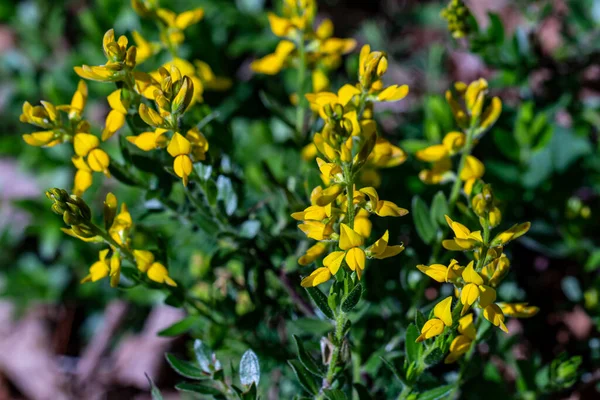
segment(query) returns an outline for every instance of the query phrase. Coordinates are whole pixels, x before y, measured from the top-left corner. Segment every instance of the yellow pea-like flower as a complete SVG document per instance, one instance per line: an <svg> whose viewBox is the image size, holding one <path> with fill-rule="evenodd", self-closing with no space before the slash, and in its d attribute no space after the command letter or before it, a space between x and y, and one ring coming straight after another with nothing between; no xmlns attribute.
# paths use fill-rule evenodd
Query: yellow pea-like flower
<svg viewBox="0 0 600 400"><path fill-rule="evenodd" d="M110 267L106 259L109 249L99 251L99 261L95 262L89 269L89 274L81 280L81 283L91 282L95 282L104 278L108 276L110 272Z"/></svg>
<svg viewBox="0 0 600 400"><path fill-rule="evenodd" d="M327 267L321 267L313 271L309 276L304 278L301 282L301 287L314 287L329 280L333 276Z"/></svg>
<svg viewBox="0 0 600 400"><path fill-rule="evenodd" d="M443 321L437 318L433 318L426 322L421 330L421 334L416 340L417 343L424 341L424 340L432 338L442 333L444 329L445 325Z"/></svg>
<svg viewBox="0 0 600 400"><path fill-rule="evenodd" d="M433 310L434 316L439 319L448 327L452 326L453 321L452 320L452 312L451 308L452 302L452 295L443 300L438 303Z"/></svg>
<svg viewBox="0 0 600 400"><path fill-rule="evenodd" d="M149 279L158 283L163 283L176 288L177 284L168 274L166 267L160 263L154 262L147 271L147 275Z"/></svg>
<svg viewBox="0 0 600 400"><path fill-rule="evenodd" d="M505 317L500 307L496 304L490 304L485 308L483 312L483 316L491 323L495 326L497 326L505 332L508 333L508 329L504 323Z"/></svg>
<svg viewBox="0 0 600 400"><path fill-rule="evenodd" d="M107 153L97 147L89 152L87 159L87 163L92 170L96 172L102 172L109 176L108 167L110 163L110 159Z"/></svg>
<svg viewBox="0 0 600 400"><path fill-rule="evenodd" d="M320 257L325 253L327 249L327 245L321 242L317 242L317 243L306 250L305 254L301 256L298 260L298 264L305 266L311 263ZM325 259L323 262L325 266Z"/></svg>
<svg viewBox="0 0 600 400"><path fill-rule="evenodd" d="M468 337L464 335L459 335L454 338L449 348L450 352L446 357L444 361L447 364L453 363L457 360L470 349L473 340Z"/></svg>
<svg viewBox="0 0 600 400"><path fill-rule="evenodd" d="M393 85L388 87L382 91L377 95L377 100L389 102L398 101L402 99L408 95L409 89L408 85L404 85L400 86L396 85ZM385 63L387 69L387 59Z"/></svg>
<svg viewBox="0 0 600 400"><path fill-rule="evenodd" d="M349 250L352 248L362 246L364 242L363 238L345 223L341 223L340 226L340 240L339 245L340 249L345 250Z"/></svg>
<svg viewBox="0 0 600 400"><path fill-rule="evenodd" d="M505 316L520 318L529 318L535 316L539 312L539 308L535 306L529 306L528 303L499 303L497 304Z"/></svg>
<svg viewBox="0 0 600 400"><path fill-rule="evenodd" d="M76 154L83 157L88 155L92 149L94 149L98 147L100 143L99 139L95 136L91 134L83 133L79 133L75 135L73 144L74 148Z"/></svg>
<svg viewBox="0 0 600 400"><path fill-rule="evenodd" d="M193 167L192 162L190 158L187 154L183 154L175 157L173 164L174 171L176 175L182 179L184 186L187 186L188 182L188 178L192 171Z"/></svg>
<svg viewBox="0 0 600 400"><path fill-rule="evenodd" d="M347 253L343 251L334 251L326 256L323 260L323 265L329 269L332 275L335 275L339 269L343 260Z"/></svg>
<svg viewBox="0 0 600 400"><path fill-rule="evenodd" d="M330 225L322 222L314 221L304 221L303 224L298 225L299 229L303 231L307 236L309 238L316 240L324 240L328 238L334 232Z"/></svg>

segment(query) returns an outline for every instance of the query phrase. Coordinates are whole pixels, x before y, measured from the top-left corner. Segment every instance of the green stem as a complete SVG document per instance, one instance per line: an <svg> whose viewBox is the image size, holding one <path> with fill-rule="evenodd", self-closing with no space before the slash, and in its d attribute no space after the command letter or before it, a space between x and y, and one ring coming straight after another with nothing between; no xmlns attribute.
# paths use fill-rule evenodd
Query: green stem
<svg viewBox="0 0 600 400"><path fill-rule="evenodd" d="M452 187L450 197L448 203L448 210L449 214L452 214L457 203L462 185L462 181L460 177L461 172L465 166L467 157L471 154L473 145L475 131L474 126L470 126L466 133L466 142L461 154L455 180ZM449 228L442 229L442 234L434 245L433 251L428 264L431 264L438 261L439 254L442 246L442 240L446 237Z"/></svg>
<svg viewBox="0 0 600 400"><path fill-rule="evenodd" d="M296 120L296 135L298 140L301 141L304 136L305 101L304 96L304 87L306 76L306 71L307 67L306 62L306 54L304 38L304 32L300 32L298 43L298 58L299 56L297 72L297 97Z"/></svg>
<svg viewBox="0 0 600 400"><path fill-rule="evenodd" d="M335 334L334 339L335 337L334 349L329 363L327 372L323 388L329 388L334 381L335 369L338 363L344 336L343 328L346 323L347 319L345 313L341 312L337 314L336 319Z"/></svg>
<svg viewBox="0 0 600 400"><path fill-rule="evenodd" d="M346 184L347 206L347 215L348 219L347 222L348 226L352 229L354 228L354 205L353 201L354 193L354 184L352 170L352 164L348 163L343 166L343 170L344 180Z"/></svg>

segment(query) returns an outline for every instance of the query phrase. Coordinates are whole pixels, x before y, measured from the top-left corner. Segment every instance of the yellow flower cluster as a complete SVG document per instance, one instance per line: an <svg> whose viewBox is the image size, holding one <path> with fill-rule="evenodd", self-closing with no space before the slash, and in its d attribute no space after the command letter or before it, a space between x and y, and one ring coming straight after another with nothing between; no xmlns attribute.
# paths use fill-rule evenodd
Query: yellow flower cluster
<svg viewBox="0 0 600 400"><path fill-rule="evenodd" d="M256 72L271 75L277 74L285 67L302 62L299 52L303 51L308 67L313 73L313 91L319 92L330 87L326 72L337 68L341 62L341 56L350 52L356 47L356 41L352 39L344 39L333 37L333 23L328 19L323 20L319 26L314 29L314 23L316 12L316 0L284 0L283 5L283 16L279 16L273 13L268 14L269 23L273 33L281 39L274 52L254 61L250 67Z"/></svg>
<svg viewBox="0 0 600 400"><path fill-rule="evenodd" d="M52 210L61 216L69 228L62 228L63 232L87 242L104 242L109 245L109 249L104 249L99 252L99 259L89 269L89 274L82 279L81 283L94 282L110 276L110 285L115 288L120 280L122 259L126 258L135 263L140 271L146 274L150 280L172 286L177 286L176 282L169 276L166 268L162 263L154 261L154 256L150 251L132 249L130 234L133 227L132 218L125 203L121 204L120 210L117 214L118 203L117 198L111 193L107 194L104 204L104 229L99 228L91 220L91 211L85 202L79 197L75 195L70 195L63 189L52 189L45 193L47 197L53 201ZM107 257L112 253L109 260Z"/></svg>
<svg viewBox="0 0 600 400"><path fill-rule="evenodd" d="M456 301L450 296L438 303L433 310L433 316L422 327L418 342L438 336L446 331L450 334L455 327L458 332L448 347L450 352L446 358L447 363L454 362L469 350L476 337L476 327L482 316L492 324L507 332L505 316L524 317L533 316L538 311L537 307L529 306L525 303L509 304L496 302L497 297L496 288L509 271L510 263L503 251L505 245L523 235L529 230L530 222L518 224L490 239L490 231L500 223L501 214L494 202L493 194L489 186L485 186L481 191L472 197L471 208L479 218L480 224L483 230L472 231L464 225L446 216L447 223L454 234L454 238L442 241L444 248L452 251L473 252L474 259L465 267L459 265L458 261L452 259L448 266L440 264L416 266L419 270L434 280L441 283L451 283L455 289ZM469 312L475 305L479 311L479 320L474 323L475 315ZM455 319L460 315L456 324Z"/></svg>
<svg viewBox="0 0 600 400"><path fill-rule="evenodd" d="M427 184L439 184L458 179L464 183L465 193L470 194L474 183L484 175L485 168L482 162L470 154L473 144L497 121L502 109L502 103L498 97L494 97L485 108L488 85L484 79L480 79L468 85L462 82L455 83L453 90L446 91L446 97L456 121L463 132L450 132L443 139L441 144L436 144L419 151L415 154L418 159L433 164L431 169L422 170L419 175L420 179ZM464 153L468 154L458 172L458 177L451 171L452 167L451 156Z"/></svg>
<svg viewBox="0 0 600 400"><path fill-rule="evenodd" d="M155 130L135 136L128 136L128 140L139 148L145 151L166 147L168 152L174 159L173 166L175 174L181 178L185 186L188 182L188 178L192 171L192 158L196 161L205 160L205 155L208 150L208 142L201 132L195 128L188 130L185 137L179 133L179 120L192 101L194 94L194 85L191 78L182 74L176 66L172 65L169 70L163 67L159 68L160 82L160 88L154 88L152 95L157 111L141 102L139 106L139 114L143 121ZM167 137L167 132L173 132L171 138Z"/></svg>
<svg viewBox="0 0 600 400"><path fill-rule="evenodd" d="M91 128L89 122L82 118L88 95L88 90L84 81L80 81L76 91L73 96L70 104L57 106L45 101L41 101L42 106L33 106L28 102L24 102L22 115L20 117L21 122L28 123L45 130L22 135L24 141L32 146L52 147L63 142L73 142L75 155L71 158L77 170L75 175L73 192L80 197L92 184L92 172L101 172L110 177L108 169L110 162L108 154L100 148L100 139L91 133Z"/></svg>
<svg viewBox="0 0 600 400"><path fill-rule="evenodd" d="M401 217L409 212L389 201L381 200L374 187L366 187L356 190L355 179L358 173L368 162L392 165L396 165L404 161L404 152L378 136L376 123L372 118L373 101L398 101L408 93L408 87L394 85L384 89L380 82L381 77L385 72L388 60L383 52L372 52L366 45L361 52L359 74L359 82L356 86L344 85L337 94L325 92L305 95L312 105L325 121L324 128L313 136L314 147L323 158L316 158L325 188L318 186L312 190L311 206L300 212L292 214L293 218L303 222L298 226L308 237L318 241L299 260L300 265L308 265L327 253L322 262L323 266L318 268L301 282L303 287L313 287L325 282L338 273L344 263L360 280L368 258L387 258L398 254L404 249L403 245L389 245L389 234L387 230L382 237L365 249L364 245L371 233L370 215Z"/></svg>

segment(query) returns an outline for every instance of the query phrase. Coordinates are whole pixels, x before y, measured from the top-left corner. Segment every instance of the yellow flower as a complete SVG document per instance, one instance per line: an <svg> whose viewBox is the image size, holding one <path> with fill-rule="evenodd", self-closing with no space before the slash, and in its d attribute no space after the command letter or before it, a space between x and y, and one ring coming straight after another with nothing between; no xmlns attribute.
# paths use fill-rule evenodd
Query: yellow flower
<svg viewBox="0 0 600 400"><path fill-rule="evenodd" d="M110 272L110 267L106 259L107 254L108 256L109 249L99 251L99 260L92 265L89 270L89 274L81 280L81 283L91 282L95 282L104 278L108 276Z"/></svg>
<svg viewBox="0 0 600 400"><path fill-rule="evenodd" d="M163 264L156 262L152 252L145 250L133 250L133 254L137 263L137 267L141 272L146 273L149 279L156 282L165 284L176 287L177 285L173 279L169 277L167 269Z"/></svg>
<svg viewBox="0 0 600 400"><path fill-rule="evenodd" d="M104 142L111 137L125 124L125 119L127 115L127 110L123 103L122 104L121 95L122 89L117 89L108 96L107 99L111 110L107 116L101 138Z"/></svg>
<svg viewBox="0 0 600 400"><path fill-rule="evenodd" d="M442 243L444 248L449 249L447 250L462 251L471 250L483 244L483 239L481 235L481 231L476 231L472 232L465 226L453 220L447 215L445 217L449 226L455 234L455 238L450 240L444 240Z"/></svg>
<svg viewBox="0 0 600 400"><path fill-rule="evenodd" d="M447 267L441 264L433 264L429 266L423 265L417 265L417 269L418 269L426 275L438 282L442 283L449 282L456 282L459 277L462 277L464 267L459 266L457 261L453 259Z"/></svg>
<svg viewBox="0 0 600 400"><path fill-rule="evenodd" d="M303 224L298 225L299 229L303 231L307 236L309 238L316 240L324 240L328 239L333 232L333 229L330 224L326 224L322 222L314 221L304 221Z"/></svg>
<svg viewBox="0 0 600 400"><path fill-rule="evenodd" d="M484 281L480 274L475 271L473 267L474 263L472 260L462 273L462 277L466 285L461 289L460 300L463 305L461 315L464 315L468 311L472 304L479 300L480 307L485 309L487 307L496 300L496 292L491 286L484 285Z"/></svg>
<svg viewBox="0 0 600 400"><path fill-rule="evenodd" d="M183 32L188 27L197 23L203 18L204 12L202 8L198 8L178 14L170 10L163 8L159 8L156 12L156 14L165 25L166 25L167 29L165 33L161 34L161 40L168 46L176 46L182 43L185 39Z"/></svg>
<svg viewBox="0 0 600 400"><path fill-rule="evenodd" d="M295 46L292 42L285 40L279 42L274 52L252 62L250 66L254 72L270 75L274 75L280 72L286 64L288 56L295 50Z"/></svg>
<svg viewBox="0 0 600 400"><path fill-rule="evenodd" d="M505 317L500 307L496 304L491 304L484 308L483 315L487 320L495 326L497 326L505 332L508 333L508 330L504 323Z"/></svg>
<svg viewBox="0 0 600 400"><path fill-rule="evenodd" d="M124 80L136 65L136 46L127 47L128 43L128 39L124 36L120 36L118 40L115 40L114 30L111 29L105 33L103 40L103 47L104 53L107 59L107 63L99 66L93 66L83 65L74 67L75 72L82 78L103 82L115 82Z"/></svg>
<svg viewBox="0 0 600 400"><path fill-rule="evenodd" d="M305 266L311 263L322 256L326 252L327 248L326 244L321 242L317 242L317 243L308 249L303 256L298 259L298 264Z"/></svg>
<svg viewBox="0 0 600 400"><path fill-rule="evenodd" d="M160 283L164 283L170 286L176 287L177 285L175 281L169 276L166 267L160 263L154 262L149 268L147 272L148 278L156 282Z"/></svg>
<svg viewBox="0 0 600 400"><path fill-rule="evenodd" d="M451 310L452 300L452 295L439 302L434 308L433 311L435 317L426 322L421 330L421 334L416 341L417 343L436 336L442 333L445 326L450 327L452 324L452 314Z"/></svg>
<svg viewBox="0 0 600 400"><path fill-rule="evenodd" d="M340 226L340 235L339 248L343 251L335 251L329 254L323 261L323 265L328 268L332 275L335 275L339 269L343 260L345 260L348 266L352 271L356 271L358 278L360 279L366 263L366 256L364 251L361 247L364 243L364 238L347 225L343 223Z"/></svg>
<svg viewBox="0 0 600 400"><path fill-rule="evenodd" d="M168 140L164 135L167 131L166 129L158 128L152 132L144 132L139 135L135 136L128 136L127 140L143 151L150 151L152 150L166 147Z"/></svg>
<svg viewBox="0 0 600 400"><path fill-rule="evenodd" d="M506 316L520 318L529 318L535 316L539 312L539 308L534 306L529 306L528 303L497 303L498 307L501 309L502 313Z"/></svg>
<svg viewBox="0 0 600 400"><path fill-rule="evenodd" d="M400 217L408 214L408 210L398 207L395 203L388 201L384 200L380 200L377 191L372 187L367 187L359 190L362 194L363 193L369 197L369 200L366 205L366 209L371 212L383 217L391 216L396 217Z"/></svg>
<svg viewBox="0 0 600 400"><path fill-rule="evenodd" d="M94 135L86 133L77 133L74 138L74 149L76 154L80 157L86 157L87 164L92 171L99 172L103 172L106 176L110 176L108 169L110 162L110 158L104 151L99 148L99 139Z"/></svg>
<svg viewBox="0 0 600 400"><path fill-rule="evenodd" d="M304 278L301 282L301 287L314 287L329 280L332 276L328 268L326 267L320 267L313 271L309 276Z"/></svg>
<svg viewBox="0 0 600 400"><path fill-rule="evenodd" d="M407 158L407 154L400 148L391 144L389 141L384 138L378 137L367 162L368 164L378 168L389 168L397 166L403 163Z"/></svg>
<svg viewBox="0 0 600 400"><path fill-rule="evenodd" d="M509 242L516 239L521 236L525 234L529 229L531 225L530 222L524 222L526 223L516 224L509 229L497 235L491 242L491 246L495 247L498 246L504 246Z"/></svg>

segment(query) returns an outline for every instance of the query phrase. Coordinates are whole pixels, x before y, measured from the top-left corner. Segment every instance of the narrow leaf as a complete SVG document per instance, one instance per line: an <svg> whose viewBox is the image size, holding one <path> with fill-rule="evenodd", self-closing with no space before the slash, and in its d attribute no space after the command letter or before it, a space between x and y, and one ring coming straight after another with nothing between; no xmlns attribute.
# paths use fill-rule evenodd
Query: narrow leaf
<svg viewBox="0 0 600 400"><path fill-rule="evenodd" d="M305 288L311 298L315 303L318 308L322 311L325 316L331 319L335 319L332 309L329 307L327 297L320 289L314 287L310 288Z"/></svg>
<svg viewBox="0 0 600 400"><path fill-rule="evenodd" d="M173 354L167 353L165 355L168 362L173 369L179 374L185 377L192 379L202 380L207 378L207 375L199 368L195 365L187 361L181 360L176 357Z"/></svg>
<svg viewBox="0 0 600 400"><path fill-rule="evenodd" d="M158 336L168 337L177 336L185 333L189 331L194 324L198 319L194 316L190 316L185 318L158 332Z"/></svg>
<svg viewBox="0 0 600 400"><path fill-rule="evenodd" d="M222 395L222 392L215 388L211 386L203 384L197 383L183 382L176 385L175 388L180 391L187 392L203 394L212 395Z"/></svg>
<svg viewBox="0 0 600 400"><path fill-rule="evenodd" d="M412 204L412 211L416 229L418 234L423 241L428 244L431 243L435 236L437 230L436 226L431 217L428 207L423 200L419 196L414 196Z"/></svg>
<svg viewBox="0 0 600 400"><path fill-rule="evenodd" d="M317 362L306 350L301 340L294 334L294 339L295 339L298 351L298 356L300 361L305 368L310 372L318 376L323 377L325 372L323 365Z"/></svg>
<svg viewBox="0 0 600 400"><path fill-rule="evenodd" d="M197 339L194 342L194 350L197 362L199 363L200 369L208 373L212 372L212 352L201 340Z"/></svg>
<svg viewBox="0 0 600 400"><path fill-rule="evenodd" d="M160 391L155 385L153 381L149 376L149 375L145 373L145 375L149 383L151 388L151 392L152 400L163 400L163 397Z"/></svg>
<svg viewBox="0 0 600 400"><path fill-rule="evenodd" d="M429 390L425 392L420 393L417 398L419 400L439 400L446 399L450 398L450 394L454 391L456 385L446 385L433 389Z"/></svg>
<svg viewBox="0 0 600 400"><path fill-rule="evenodd" d="M328 400L347 400L347 397L344 392L338 389L326 389L322 392Z"/></svg>
<svg viewBox="0 0 600 400"><path fill-rule="evenodd" d="M446 197L443 191L438 191L434 197L432 201L431 209L430 213L431 215L431 219L435 222L440 226L445 226L446 224L445 216L450 214Z"/></svg>
<svg viewBox="0 0 600 400"><path fill-rule="evenodd" d="M353 289L342 302L341 307L342 311L346 313L350 312L359 302L362 294L362 286L359 282Z"/></svg>
<svg viewBox="0 0 600 400"><path fill-rule="evenodd" d="M318 385L313 375L304 368L300 361L296 360L287 361L292 368L299 382L305 390L314 395L318 393L319 389Z"/></svg>
<svg viewBox="0 0 600 400"><path fill-rule="evenodd" d="M421 343L416 343L416 339L419 337L419 332L414 324L411 323L408 327L406 331L406 340L405 345L406 357L409 363L409 364L413 362L417 362L420 356L420 351L422 346Z"/></svg>
<svg viewBox="0 0 600 400"><path fill-rule="evenodd" d="M404 383L402 377L400 373L394 364L390 361L383 357L380 357L380 358L387 368L392 372L399 382Z"/></svg>

